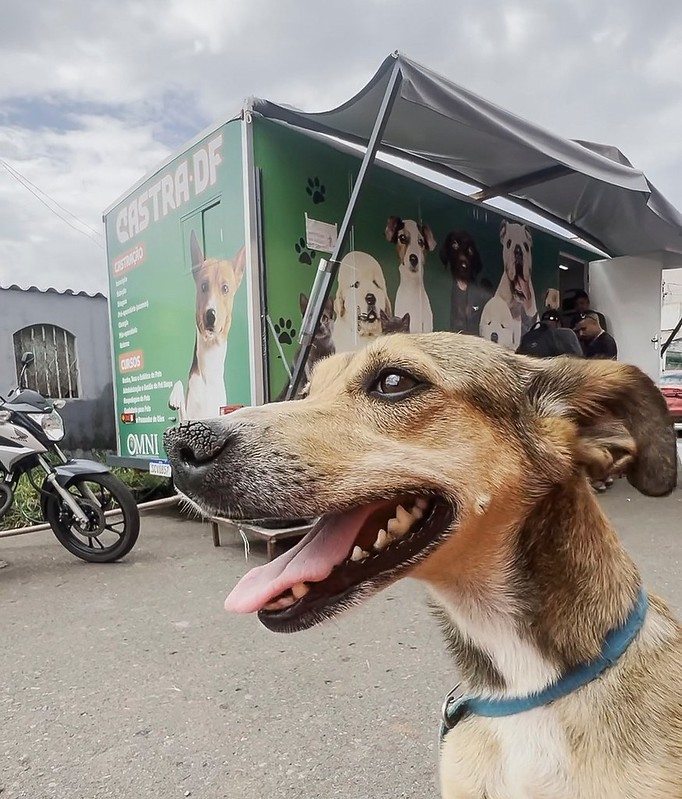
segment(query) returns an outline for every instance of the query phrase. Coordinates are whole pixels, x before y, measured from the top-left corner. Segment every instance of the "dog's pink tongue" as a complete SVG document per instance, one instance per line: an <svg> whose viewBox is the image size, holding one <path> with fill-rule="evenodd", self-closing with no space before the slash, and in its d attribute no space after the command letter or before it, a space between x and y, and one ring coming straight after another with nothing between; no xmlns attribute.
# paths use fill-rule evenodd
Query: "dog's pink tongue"
<svg viewBox="0 0 682 799"><path fill-rule="evenodd" d="M326 517L322 526L314 528L298 545L269 563L252 569L239 582L225 600L225 609L232 612L249 613L258 611L276 597L301 582L319 582L328 577L334 567L345 560L361 527L376 505L361 507L342 515L336 514Z"/></svg>

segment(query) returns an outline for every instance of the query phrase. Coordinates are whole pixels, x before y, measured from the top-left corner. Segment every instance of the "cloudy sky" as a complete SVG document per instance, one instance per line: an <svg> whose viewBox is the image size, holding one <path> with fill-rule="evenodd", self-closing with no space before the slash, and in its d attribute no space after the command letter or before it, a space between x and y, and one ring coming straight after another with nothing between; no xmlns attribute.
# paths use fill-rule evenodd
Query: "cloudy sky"
<svg viewBox="0 0 682 799"><path fill-rule="evenodd" d="M682 206L682 4L677 0L565 0L561 3L533 0L390 0L286 0L69 0L10 3L4 0L0 32L0 282L95 291L107 288L101 212L137 179L208 124L236 110L246 96L256 95L316 112L335 106L361 88L388 53L397 49L473 91L563 136L616 144L678 207Z"/></svg>

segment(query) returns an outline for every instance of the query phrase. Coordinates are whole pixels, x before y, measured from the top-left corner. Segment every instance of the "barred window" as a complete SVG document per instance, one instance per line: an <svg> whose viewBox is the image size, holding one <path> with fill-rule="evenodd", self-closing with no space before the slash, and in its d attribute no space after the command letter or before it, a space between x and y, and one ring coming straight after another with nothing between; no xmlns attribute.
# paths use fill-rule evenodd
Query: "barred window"
<svg viewBox="0 0 682 799"><path fill-rule="evenodd" d="M57 399L77 398L79 394L79 381L75 337L69 332L58 326L46 324L38 324L21 329L14 334L14 347L17 376L21 373L21 357L26 352L33 352L36 361L26 371L25 384L30 388L36 390L47 397Z"/></svg>

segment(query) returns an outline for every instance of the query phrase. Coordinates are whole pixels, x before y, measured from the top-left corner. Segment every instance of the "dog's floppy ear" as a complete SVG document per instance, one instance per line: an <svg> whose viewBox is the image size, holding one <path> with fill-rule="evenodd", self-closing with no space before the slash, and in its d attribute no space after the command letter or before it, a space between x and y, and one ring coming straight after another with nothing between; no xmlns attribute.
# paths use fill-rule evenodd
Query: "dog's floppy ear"
<svg viewBox="0 0 682 799"><path fill-rule="evenodd" d="M635 366L608 360L583 360L572 358L558 358L542 362L542 366L531 379L527 389L527 396L538 414L543 417L560 419L573 423L577 434L573 447L573 458L584 467L593 479L602 479L611 472L625 472L629 482L644 495L657 497L670 494L676 486L677 470L676 436L664 397L651 379Z"/></svg>
<svg viewBox="0 0 682 799"><path fill-rule="evenodd" d="M425 240L428 250L432 251L436 248L437 244L436 240L430 227L427 223L420 226L421 232Z"/></svg>
<svg viewBox="0 0 682 799"><path fill-rule="evenodd" d="M192 270L194 272L200 268L203 264L205 259L200 245L194 230L192 230L190 238L190 250Z"/></svg>
<svg viewBox="0 0 682 799"><path fill-rule="evenodd" d="M530 247L534 246L533 245L533 239L531 230L525 225L523 225L524 235L526 239L529 246Z"/></svg>
<svg viewBox="0 0 682 799"><path fill-rule="evenodd" d="M385 230L386 240L394 242L396 241L398 231L404 226L402 219L397 216L390 216L388 219Z"/></svg>
<svg viewBox="0 0 682 799"><path fill-rule="evenodd" d="M507 224L508 226L507 220L503 220L500 227L500 241L504 244L506 238L507 232Z"/></svg>
<svg viewBox="0 0 682 799"><path fill-rule="evenodd" d="M300 293L299 298L299 303L302 316L305 316L308 304L308 298L304 293Z"/></svg>
<svg viewBox="0 0 682 799"><path fill-rule="evenodd" d="M237 288L240 284L245 270L246 260L246 252L245 247L242 246L234 257L233 261L234 271L237 282Z"/></svg>
<svg viewBox="0 0 682 799"><path fill-rule="evenodd" d="M453 232L449 232L440 248L439 255L441 261L445 266L449 266L450 251L454 234Z"/></svg>

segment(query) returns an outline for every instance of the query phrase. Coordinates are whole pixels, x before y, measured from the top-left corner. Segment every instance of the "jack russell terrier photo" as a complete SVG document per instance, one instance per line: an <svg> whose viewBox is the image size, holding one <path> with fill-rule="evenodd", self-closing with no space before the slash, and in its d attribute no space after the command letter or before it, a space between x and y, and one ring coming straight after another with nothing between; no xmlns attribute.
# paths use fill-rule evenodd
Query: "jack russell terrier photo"
<svg viewBox="0 0 682 799"><path fill-rule="evenodd" d="M192 231L190 241L191 263L196 292L195 324L196 328L194 353L185 393L182 381L177 381L172 389L168 403L170 408L178 411L179 421L217 417L221 408L227 404L224 372L228 335L231 328L234 299L243 277L245 266L245 248L240 248L233 260L210 258L206 259L194 231Z"/></svg>
<svg viewBox="0 0 682 799"><path fill-rule="evenodd" d="M410 333L425 333L433 331L433 316L431 306L424 284L424 272L427 253L435 249L436 241L429 225L419 223L410 219L404 220L397 216L389 216L385 230L386 239L395 244L399 262L400 281L395 300L395 315L402 318L409 313L410 325Z"/></svg>

